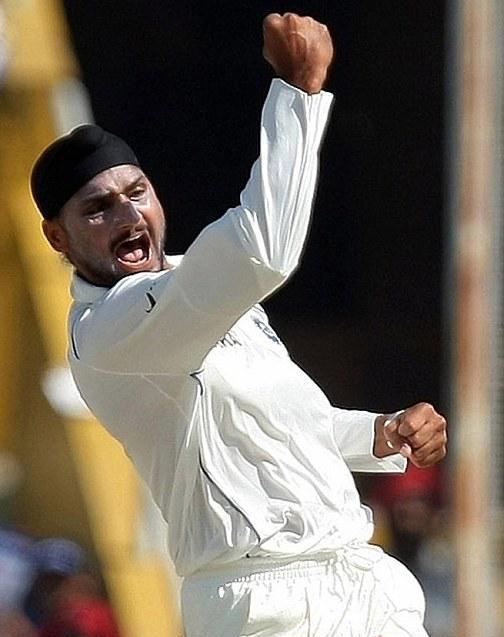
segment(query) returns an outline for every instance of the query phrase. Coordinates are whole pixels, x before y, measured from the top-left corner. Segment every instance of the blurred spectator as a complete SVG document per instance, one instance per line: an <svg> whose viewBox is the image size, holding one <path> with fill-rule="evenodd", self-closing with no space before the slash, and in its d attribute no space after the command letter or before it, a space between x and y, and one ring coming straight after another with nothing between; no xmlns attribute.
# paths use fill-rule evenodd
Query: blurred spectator
<svg viewBox="0 0 504 637"><path fill-rule="evenodd" d="M75 543L65 538L47 538L33 543L31 550L31 555L37 574L32 586L24 602L24 609L27 616L36 626L40 626L47 618L51 598L61 584L70 576L80 571L85 564L85 552Z"/></svg>
<svg viewBox="0 0 504 637"><path fill-rule="evenodd" d="M455 556L453 550L452 533L444 511L437 511L431 521L431 530L420 546L417 557L417 569L416 574L423 586L427 602L426 620L425 625L432 637L455 637Z"/></svg>
<svg viewBox="0 0 504 637"><path fill-rule="evenodd" d="M19 531L5 527L0 527L0 612L4 613L15 610L20 608L24 598L35 577L35 571L31 553L31 539Z"/></svg>
<svg viewBox="0 0 504 637"><path fill-rule="evenodd" d="M50 614L46 623L41 627L40 637L120 637L116 622L109 604L101 597L98 583L90 573L80 573L70 577L61 584L51 601Z"/></svg>
<svg viewBox="0 0 504 637"><path fill-rule="evenodd" d="M415 573L418 569L418 560L419 550L423 541L430 534L432 516L441 508L442 490L439 470L437 466L426 469L419 469L411 464L405 474L384 476L375 482L375 487L371 494L372 502L377 502L388 514L391 534L390 538L391 544L388 548L391 553L403 562Z"/></svg>
<svg viewBox="0 0 504 637"><path fill-rule="evenodd" d="M16 529L5 527L0 527L0 637L38 637L33 626L20 610L25 596L35 577L35 571L30 550L32 539Z"/></svg>
<svg viewBox="0 0 504 637"><path fill-rule="evenodd" d="M411 464L405 474L381 477L376 481L370 497L387 516L386 525L389 531L387 549L410 568L420 581L424 589L427 605L425 625L431 637L454 637L454 586L455 582L454 567L454 556L452 551L451 532L444 507L446 490L442 470L438 466L420 470Z"/></svg>
<svg viewBox="0 0 504 637"><path fill-rule="evenodd" d="M39 636L35 628L21 612L17 611L10 611L8 612L0 612L0 633L1 637L39 637Z"/></svg>
<svg viewBox="0 0 504 637"><path fill-rule="evenodd" d="M27 617L40 629L36 637L120 637L112 610L102 594L101 586L93 575L87 571L85 554L82 548L70 540L62 538L49 538L33 543L31 553L37 569L37 576L27 597L24 606Z"/></svg>

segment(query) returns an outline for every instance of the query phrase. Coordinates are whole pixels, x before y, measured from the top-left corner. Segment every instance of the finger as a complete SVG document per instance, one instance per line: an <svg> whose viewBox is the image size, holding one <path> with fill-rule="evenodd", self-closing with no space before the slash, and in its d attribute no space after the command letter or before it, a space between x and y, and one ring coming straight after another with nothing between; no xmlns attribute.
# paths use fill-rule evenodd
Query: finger
<svg viewBox="0 0 504 637"><path fill-rule="evenodd" d="M447 439L443 432L438 432L433 436L424 444L421 447L413 449L413 454L415 458L421 461L425 460L428 456L437 451L443 451L443 449L446 454L446 445Z"/></svg>
<svg viewBox="0 0 504 637"><path fill-rule="evenodd" d="M431 423L426 423L416 431L412 434L405 437L414 449L418 449L422 447L441 431Z"/></svg>
<svg viewBox="0 0 504 637"><path fill-rule="evenodd" d="M412 448L408 441L398 434L397 430L398 428L399 422L398 418L402 412L397 412L387 418L384 423L383 427L385 442L390 449L400 454L405 458L409 458L412 453Z"/></svg>
<svg viewBox="0 0 504 637"><path fill-rule="evenodd" d="M445 423L432 422L427 424L421 429L413 435L408 437L408 441L414 449L420 449L431 440L434 440L446 445L447 441L447 435Z"/></svg>
<svg viewBox="0 0 504 637"><path fill-rule="evenodd" d="M263 29L266 29L270 27L278 25L282 20L280 14L276 13L270 13L264 18L263 23Z"/></svg>
<svg viewBox="0 0 504 637"><path fill-rule="evenodd" d="M425 443L434 438L441 436L444 440L445 444L447 442L446 423L445 419L441 416L438 415L430 420L414 433L408 436L407 439L414 449L421 448Z"/></svg>
<svg viewBox="0 0 504 637"><path fill-rule="evenodd" d="M403 442L399 450L399 454L409 460L412 456L412 450L411 446L407 443Z"/></svg>
<svg viewBox="0 0 504 637"><path fill-rule="evenodd" d="M404 436L408 437L413 435L424 426L429 423L434 423L440 427L442 423L446 424L445 419L439 414L436 411L432 405L428 403L423 402L415 405L406 410L405 411L399 427L399 433Z"/></svg>
<svg viewBox="0 0 504 637"><path fill-rule="evenodd" d="M424 418L420 419L416 416L405 414L399 424L398 429L398 433L403 436L409 438L416 434L427 422Z"/></svg>
<svg viewBox="0 0 504 637"><path fill-rule="evenodd" d="M300 17L298 14L291 12L286 12L283 16L286 21L291 24L297 22L298 19L300 19Z"/></svg>
<svg viewBox="0 0 504 637"><path fill-rule="evenodd" d="M424 460L420 460L413 454L410 459L413 464L419 468L426 468L432 466L436 464L443 459L446 455L446 448L439 449L429 454Z"/></svg>

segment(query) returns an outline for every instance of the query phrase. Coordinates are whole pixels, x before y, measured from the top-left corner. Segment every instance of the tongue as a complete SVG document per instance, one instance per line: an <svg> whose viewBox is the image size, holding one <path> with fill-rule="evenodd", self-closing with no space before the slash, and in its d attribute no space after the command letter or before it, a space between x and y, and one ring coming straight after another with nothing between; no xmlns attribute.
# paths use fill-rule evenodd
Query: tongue
<svg viewBox="0 0 504 637"><path fill-rule="evenodd" d="M129 243L125 243L117 248L117 256L120 260L132 263L140 261L144 258L144 252L143 247L137 244Z"/></svg>

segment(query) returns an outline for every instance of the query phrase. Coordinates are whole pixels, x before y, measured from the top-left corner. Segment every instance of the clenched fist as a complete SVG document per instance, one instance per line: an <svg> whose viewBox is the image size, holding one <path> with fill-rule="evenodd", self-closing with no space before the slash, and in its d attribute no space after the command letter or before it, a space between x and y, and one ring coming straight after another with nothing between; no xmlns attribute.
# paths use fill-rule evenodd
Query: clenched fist
<svg viewBox="0 0 504 637"><path fill-rule="evenodd" d="M420 468L431 466L445 457L447 444L446 421L429 403L419 403L391 417L381 416L377 418L375 427L376 431L374 454L378 457L383 457L392 453L399 453L410 460L414 465Z"/></svg>
<svg viewBox="0 0 504 637"><path fill-rule="evenodd" d="M264 42L263 55L282 79L310 94L319 92L322 88L326 79L329 67L333 58L333 47L331 37L326 26L309 17L301 17L293 13L287 13L283 15L273 13L266 17L263 24L264 36Z"/></svg>

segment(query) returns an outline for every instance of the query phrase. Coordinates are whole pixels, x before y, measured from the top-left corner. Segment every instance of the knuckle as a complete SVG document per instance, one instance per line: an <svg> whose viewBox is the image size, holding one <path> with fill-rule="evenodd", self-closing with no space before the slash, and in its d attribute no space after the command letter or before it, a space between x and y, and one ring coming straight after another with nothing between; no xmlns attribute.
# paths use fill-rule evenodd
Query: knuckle
<svg viewBox="0 0 504 637"><path fill-rule="evenodd" d="M416 447L420 446L423 441L423 437L422 436L419 432L416 432L409 436L409 440L414 447L416 446Z"/></svg>
<svg viewBox="0 0 504 637"><path fill-rule="evenodd" d="M407 438L411 441L416 432L414 427L410 426L409 422L404 422L399 424L397 431L399 435Z"/></svg>
<svg viewBox="0 0 504 637"><path fill-rule="evenodd" d="M414 452L414 457L419 461L425 461L425 460L428 455L427 451L422 449L421 449Z"/></svg>
<svg viewBox="0 0 504 637"><path fill-rule="evenodd" d="M278 25L281 20L281 16L277 13L270 13L264 18L263 23L263 27L266 28L272 28Z"/></svg>

